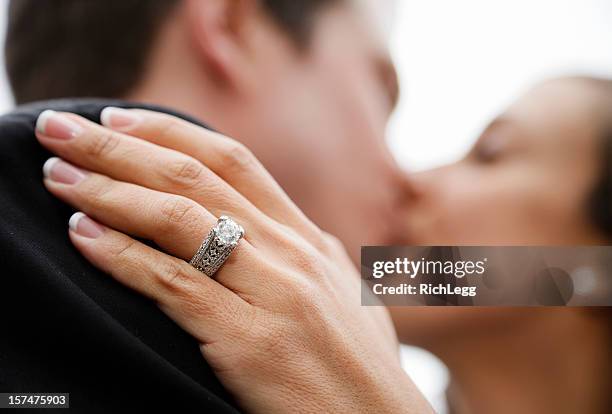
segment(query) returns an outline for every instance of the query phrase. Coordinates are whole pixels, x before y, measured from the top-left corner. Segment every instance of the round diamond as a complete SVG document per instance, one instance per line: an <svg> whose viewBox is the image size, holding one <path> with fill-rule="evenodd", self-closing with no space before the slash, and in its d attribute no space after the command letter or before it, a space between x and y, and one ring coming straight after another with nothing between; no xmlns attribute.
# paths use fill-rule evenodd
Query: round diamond
<svg viewBox="0 0 612 414"><path fill-rule="evenodd" d="M240 227L237 223L230 219L226 219L220 221L217 226L216 234L221 243L226 245L236 243L240 239L241 235L241 231Z"/></svg>

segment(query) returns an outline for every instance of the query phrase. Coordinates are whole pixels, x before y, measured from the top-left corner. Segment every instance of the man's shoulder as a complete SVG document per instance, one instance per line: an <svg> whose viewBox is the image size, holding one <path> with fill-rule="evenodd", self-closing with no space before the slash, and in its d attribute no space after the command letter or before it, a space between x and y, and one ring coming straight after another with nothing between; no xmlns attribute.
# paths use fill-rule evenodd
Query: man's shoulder
<svg viewBox="0 0 612 414"><path fill-rule="evenodd" d="M151 302L131 291L97 270L78 254L67 237L68 220L73 211L46 191L42 182L42 165L51 155L39 145L34 135L34 126L38 114L46 109L75 112L97 122L101 110L107 106L142 106L107 100L61 100L26 105L0 118L0 276L0 320L4 330L0 340L0 389L8 391L35 392L71 392L71 406L79 407L88 412L104 412L141 411L145 407L175 407L208 409L217 412L233 412L230 399L205 363L194 340L169 319Z"/></svg>

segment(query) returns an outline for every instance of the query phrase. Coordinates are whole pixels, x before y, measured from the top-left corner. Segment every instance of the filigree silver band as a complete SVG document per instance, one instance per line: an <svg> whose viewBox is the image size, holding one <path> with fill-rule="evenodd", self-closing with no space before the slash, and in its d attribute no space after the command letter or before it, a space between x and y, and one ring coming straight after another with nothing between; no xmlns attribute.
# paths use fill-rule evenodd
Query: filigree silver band
<svg viewBox="0 0 612 414"><path fill-rule="evenodd" d="M216 225L210 230L199 248L189 263L194 267L211 278L215 274L228 258L240 240L244 235L244 229L228 216L220 216Z"/></svg>

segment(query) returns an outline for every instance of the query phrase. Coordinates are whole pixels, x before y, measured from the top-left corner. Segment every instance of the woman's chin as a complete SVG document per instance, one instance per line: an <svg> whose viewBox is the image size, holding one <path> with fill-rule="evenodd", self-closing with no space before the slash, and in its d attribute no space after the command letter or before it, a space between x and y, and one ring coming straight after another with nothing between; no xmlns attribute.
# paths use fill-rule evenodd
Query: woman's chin
<svg viewBox="0 0 612 414"><path fill-rule="evenodd" d="M506 329L516 326L520 326L519 322L528 316L530 309L516 308L500 308L454 307L416 306L414 307L406 307L401 310L404 336L402 340L410 344L427 348L443 343L447 345L455 342L462 342L471 338L476 341L484 335L490 335L498 329Z"/></svg>

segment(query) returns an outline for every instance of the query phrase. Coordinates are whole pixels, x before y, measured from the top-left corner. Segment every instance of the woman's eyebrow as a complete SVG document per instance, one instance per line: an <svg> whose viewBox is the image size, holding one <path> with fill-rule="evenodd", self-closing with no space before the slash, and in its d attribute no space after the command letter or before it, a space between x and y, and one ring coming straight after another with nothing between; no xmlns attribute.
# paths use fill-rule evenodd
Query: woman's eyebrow
<svg viewBox="0 0 612 414"><path fill-rule="evenodd" d="M491 121L482 131L479 137L476 141L476 143L480 141L483 136L494 131L502 128L511 127L516 124L514 120L508 116L504 114L502 114Z"/></svg>
<svg viewBox="0 0 612 414"><path fill-rule="evenodd" d="M388 89L391 100L392 108L395 109L398 103L400 94L400 89L397 70L390 59L387 63L389 74L387 84Z"/></svg>
<svg viewBox="0 0 612 414"><path fill-rule="evenodd" d="M397 71L393 62L389 55L388 55L378 57L377 63L380 79L383 84L390 101L392 110L396 108L399 100L400 92L399 80Z"/></svg>
<svg viewBox="0 0 612 414"><path fill-rule="evenodd" d="M491 121L481 132L477 138L474 142L468 153L468 154L472 154L487 135L494 131L507 125L512 123L511 119L504 115L501 115Z"/></svg>
<svg viewBox="0 0 612 414"><path fill-rule="evenodd" d="M485 131L495 128L497 128L513 124L514 123L512 119L506 115L500 115L491 121L485 129Z"/></svg>

